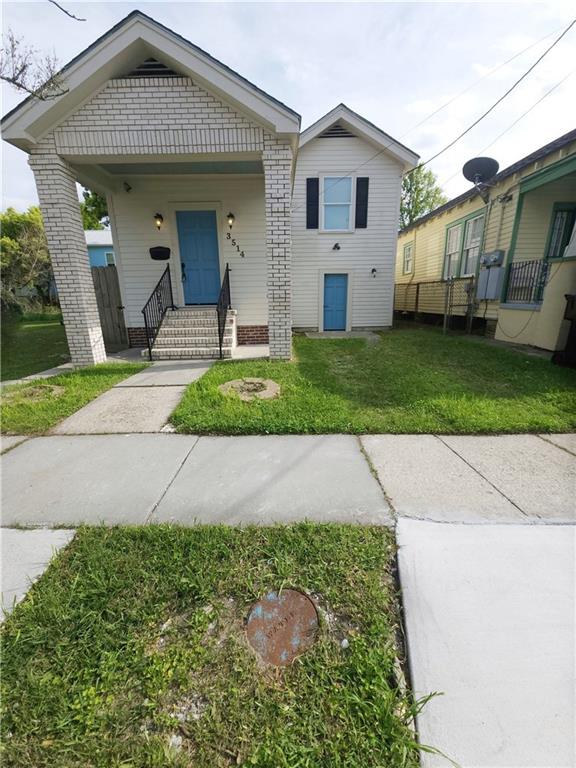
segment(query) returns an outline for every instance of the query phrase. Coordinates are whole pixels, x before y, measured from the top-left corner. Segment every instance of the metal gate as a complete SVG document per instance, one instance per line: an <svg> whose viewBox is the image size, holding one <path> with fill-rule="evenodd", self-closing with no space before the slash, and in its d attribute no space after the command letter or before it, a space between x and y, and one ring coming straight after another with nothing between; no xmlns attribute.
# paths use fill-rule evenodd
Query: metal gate
<svg viewBox="0 0 576 768"><path fill-rule="evenodd" d="M456 279L454 278L448 278L445 283L445 298L443 328L444 332L450 329L453 315L465 316L466 320L466 332L471 333L473 317L476 310L475 289L475 281L474 277Z"/></svg>
<svg viewBox="0 0 576 768"><path fill-rule="evenodd" d="M128 347L128 339L125 324L117 270L115 266L106 266L104 267L92 267L91 269L102 331L106 350L111 352Z"/></svg>

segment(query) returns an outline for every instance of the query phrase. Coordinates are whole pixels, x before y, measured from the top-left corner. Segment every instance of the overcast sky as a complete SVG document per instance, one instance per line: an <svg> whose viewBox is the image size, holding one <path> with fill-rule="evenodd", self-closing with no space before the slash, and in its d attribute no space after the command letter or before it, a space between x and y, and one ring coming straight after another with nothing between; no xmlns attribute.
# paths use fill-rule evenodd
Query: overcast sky
<svg viewBox="0 0 576 768"><path fill-rule="evenodd" d="M95 3L59 0L65 7L88 20L80 23L67 18L48 2L3 2L3 25L41 51L54 52L63 65L136 7L186 37L301 114L303 129L342 101L427 159L469 125L526 70L575 16L573 2L517 3L198 3L169 1L150 3L114 2ZM473 131L430 165L450 198L469 186L460 173L465 160L483 153L495 157L503 168L576 126L576 26L520 86ZM26 154L3 143L3 206L22 208L38 201ZM418 128L410 130L414 125L500 64L531 45L530 49L480 82ZM504 135L496 138L570 72L574 73ZM23 97L3 84L3 115Z"/></svg>

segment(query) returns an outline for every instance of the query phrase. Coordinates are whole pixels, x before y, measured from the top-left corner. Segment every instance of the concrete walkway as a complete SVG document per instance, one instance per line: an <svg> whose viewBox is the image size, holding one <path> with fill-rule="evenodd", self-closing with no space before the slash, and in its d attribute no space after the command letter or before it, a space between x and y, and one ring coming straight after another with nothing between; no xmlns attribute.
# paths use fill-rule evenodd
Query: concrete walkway
<svg viewBox="0 0 576 768"><path fill-rule="evenodd" d="M188 384L200 378L212 366L212 361L159 361L152 363L150 367L124 380L57 425L52 430L52 434L67 435L147 433L158 433L164 428L183 395Z"/></svg>

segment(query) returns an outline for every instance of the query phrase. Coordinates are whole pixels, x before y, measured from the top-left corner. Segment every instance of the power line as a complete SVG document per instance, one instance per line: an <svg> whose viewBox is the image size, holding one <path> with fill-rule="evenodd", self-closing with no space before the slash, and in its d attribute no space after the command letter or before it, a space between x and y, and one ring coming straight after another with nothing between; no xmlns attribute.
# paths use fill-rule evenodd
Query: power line
<svg viewBox="0 0 576 768"><path fill-rule="evenodd" d="M426 116L418 123L411 127L398 138L402 139L414 130L419 127L474 87L480 82L489 77L503 67L520 56L527 51L539 44L545 40L557 31L556 29L520 51L507 60L498 65L483 76L468 86L447 102ZM525 77L560 40L576 22L576 18L562 33L532 66L512 87L508 93ZM352 175L384 152L391 146L397 142L392 140L380 150L362 163L344 174L344 176ZM336 182L321 190L318 195L322 198L327 190L339 184ZM450 147L447 147L431 159L419 165L425 165L440 154ZM292 212L296 212L302 208L303 204L293 207ZM499 101L491 107L490 111L508 94L504 94ZM452 142L455 143L462 137L459 137ZM484 118L481 117L475 124ZM465 133L473 127L472 125Z"/></svg>
<svg viewBox="0 0 576 768"><path fill-rule="evenodd" d="M559 27L515 54L510 58L490 70L484 75L472 83L442 105L422 119L419 123L415 124L399 137L401 139L422 125L454 102L477 85L525 53L541 43L559 30Z"/></svg>
<svg viewBox="0 0 576 768"><path fill-rule="evenodd" d="M576 23L575 18L534 63L526 70L522 76L515 81L511 87L478 118L468 127L448 144L442 149L426 161L419 165L424 166L428 164L452 147L486 117L523 81L570 30ZM404 175L410 175L415 169L413 169Z"/></svg>
<svg viewBox="0 0 576 768"><path fill-rule="evenodd" d="M501 137L507 133L544 100L548 96L552 93L576 72L576 69L574 69L547 91L511 124L487 145L477 152L479 156L496 143ZM456 171L452 176L440 183L441 188L448 183L454 178L459 175L460 171Z"/></svg>

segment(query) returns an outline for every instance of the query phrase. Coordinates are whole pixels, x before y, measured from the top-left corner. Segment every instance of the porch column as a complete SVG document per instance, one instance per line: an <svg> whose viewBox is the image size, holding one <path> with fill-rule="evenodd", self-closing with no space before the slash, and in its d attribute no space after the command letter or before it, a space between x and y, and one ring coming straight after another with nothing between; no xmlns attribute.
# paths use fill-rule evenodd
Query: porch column
<svg viewBox="0 0 576 768"><path fill-rule="evenodd" d="M290 217L292 152L290 146L275 139L266 142L262 157L265 177L266 246L267 262L267 286L270 357L274 359L290 359L291 355L291 224Z"/></svg>
<svg viewBox="0 0 576 768"><path fill-rule="evenodd" d="M34 173L50 255L55 277L71 358L74 365L83 366L107 361L84 233L74 173L65 161L56 154L39 153L30 155L29 163Z"/></svg>

